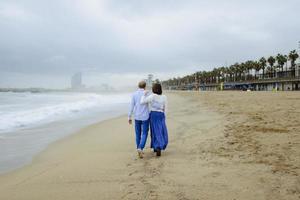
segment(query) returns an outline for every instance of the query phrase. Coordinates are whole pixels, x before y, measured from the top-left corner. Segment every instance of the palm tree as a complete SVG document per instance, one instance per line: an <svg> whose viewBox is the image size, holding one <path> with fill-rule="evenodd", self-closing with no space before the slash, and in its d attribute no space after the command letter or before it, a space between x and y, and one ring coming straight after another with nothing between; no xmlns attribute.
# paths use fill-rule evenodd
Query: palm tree
<svg viewBox="0 0 300 200"><path fill-rule="evenodd" d="M230 67L225 67L224 66L223 71L224 75L223 73L224 78L224 82L228 82L228 79L232 78L231 77L231 72L229 68Z"/></svg>
<svg viewBox="0 0 300 200"><path fill-rule="evenodd" d="M200 71L193 74L175 78L164 81L162 83L164 87L170 87L174 89L180 89L199 88L200 85L205 84L211 84L221 82L234 82L248 80L253 77L253 70L255 70L254 78L257 79L257 75L261 69L262 71L262 78L265 79L265 71L267 67L267 73L273 74L277 72L275 68L276 66L279 70L279 71L283 72L284 65L285 63L287 67L287 62L289 59L291 63L292 75L295 75L295 71L296 61L299 57L298 53L294 50L287 55L283 55L279 54L275 57L271 56L267 59L263 57L258 60L260 61L253 61L249 60L244 63L236 63L228 67L217 67L210 71ZM278 63L275 65L276 61ZM268 62L268 68L267 66Z"/></svg>
<svg viewBox="0 0 300 200"><path fill-rule="evenodd" d="M275 59L273 56L270 56L267 60L270 66L270 68L269 68L271 75L273 72L273 67L276 60Z"/></svg>
<svg viewBox="0 0 300 200"><path fill-rule="evenodd" d="M214 83L215 77L215 71L211 71L209 72L208 73L209 81L210 83Z"/></svg>
<svg viewBox="0 0 300 200"><path fill-rule="evenodd" d="M254 61L249 60L249 61L246 62L245 65L248 76L247 75L248 79L250 79L252 75L251 71L252 71L253 68L254 70Z"/></svg>
<svg viewBox="0 0 300 200"><path fill-rule="evenodd" d="M256 81L256 77L261 68L262 64L261 66L260 62L256 61L253 62L253 67L255 70L255 79Z"/></svg>
<svg viewBox="0 0 300 200"><path fill-rule="evenodd" d="M289 59L291 62L292 75L295 76L295 62L299 56L297 52L295 51L297 50L294 50L290 52L288 58L289 56Z"/></svg>
<svg viewBox="0 0 300 200"><path fill-rule="evenodd" d="M240 78L240 80L246 80L246 76L247 70L248 72L247 65L245 63L241 63L239 66Z"/></svg>
<svg viewBox="0 0 300 200"><path fill-rule="evenodd" d="M155 79L154 82L155 83L160 83L160 80L159 79Z"/></svg>
<svg viewBox="0 0 300 200"><path fill-rule="evenodd" d="M231 73L232 73L231 81L235 82L237 77L237 67L236 66L237 62L235 65L231 65L229 68Z"/></svg>
<svg viewBox="0 0 300 200"><path fill-rule="evenodd" d="M236 63L232 65L232 69L234 73L234 77L233 81L235 82L238 81L239 77L239 63Z"/></svg>
<svg viewBox="0 0 300 200"><path fill-rule="evenodd" d="M226 73L226 69L223 65L223 67L221 67L217 70L219 70L220 77L220 81L223 82L225 81Z"/></svg>
<svg viewBox="0 0 300 200"><path fill-rule="evenodd" d="M218 83L220 75L219 69L218 68L214 68L212 71L212 75L213 83Z"/></svg>
<svg viewBox="0 0 300 200"><path fill-rule="evenodd" d="M196 85L195 86L197 91L199 89L201 77L202 76L202 72L200 71L197 72L193 75L195 75L195 79Z"/></svg>
<svg viewBox="0 0 300 200"><path fill-rule="evenodd" d="M241 77L240 70L241 72L240 68L240 64L239 63L235 63L233 66L235 75L234 80L235 81L241 80L240 79Z"/></svg>
<svg viewBox="0 0 300 200"><path fill-rule="evenodd" d="M280 68L282 73L283 73L283 67L284 65L287 61L287 59L285 55L280 54L279 53L276 57L277 62L279 67Z"/></svg>
<svg viewBox="0 0 300 200"><path fill-rule="evenodd" d="M262 78L264 79L265 70L267 61L266 60L263 56L262 58L260 58L259 62L261 66L261 68L263 71L263 77Z"/></svg>

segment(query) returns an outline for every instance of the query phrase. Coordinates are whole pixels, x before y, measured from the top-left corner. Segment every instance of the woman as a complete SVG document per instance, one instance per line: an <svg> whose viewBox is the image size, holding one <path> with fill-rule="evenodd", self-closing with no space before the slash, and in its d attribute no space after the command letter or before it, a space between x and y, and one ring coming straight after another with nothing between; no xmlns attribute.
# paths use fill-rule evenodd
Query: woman
<svg viewBox="0 0 300 200"><path fill-rule="evenodd" d="M152 85L152 90L153 94L147 96L148 91L147 93L146 91L143 96L141 98L141 104L149 104L150 112L150 119L151 141L151 148L153 148L156 153L157 157L161 155L161 150L165 150L167 146L168 142L168 133L165 121L165 115L167 108L167 99L165 95L162 95L162 89L161 84L157 83L156 83Z"/></svg>

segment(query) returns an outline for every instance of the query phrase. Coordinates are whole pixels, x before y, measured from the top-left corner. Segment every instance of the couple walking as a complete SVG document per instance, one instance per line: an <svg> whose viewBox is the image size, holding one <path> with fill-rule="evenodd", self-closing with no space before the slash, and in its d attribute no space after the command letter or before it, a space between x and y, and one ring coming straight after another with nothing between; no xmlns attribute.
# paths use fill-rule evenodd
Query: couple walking
<svg viewBox="0 0 300 200"><path fill-rule="evenodd" d="M152 89L152 93L146 90L146 81L141 81L138 85L139 89L133 93L131 100L130 108L128 116L128 120L129 124L132 124L132 115L134 115L135 126L136 144L138 155L141 158L143 158L143 150L145 146L147 139L149 128L150 125L151 141L151 147L156 153L157 157L161 155L161 150L165 150L167 146L168 142L168 133L165 121L165 115L167 107L167 99L165 95L162 95L162 89L161 84L157 83L153 84Z"/></svg>

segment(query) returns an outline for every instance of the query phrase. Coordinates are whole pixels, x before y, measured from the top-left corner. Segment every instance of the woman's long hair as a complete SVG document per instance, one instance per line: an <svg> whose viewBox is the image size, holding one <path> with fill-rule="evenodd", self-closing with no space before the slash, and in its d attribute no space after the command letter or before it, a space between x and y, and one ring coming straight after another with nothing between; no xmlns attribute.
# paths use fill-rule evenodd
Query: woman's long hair
<svg viewBox="0 0 300 200"><path fill-rule="evenodd" d="M162 93L162 87L160 83L154 83L152 87L152 92L155 94L161 95Z"/></svg>

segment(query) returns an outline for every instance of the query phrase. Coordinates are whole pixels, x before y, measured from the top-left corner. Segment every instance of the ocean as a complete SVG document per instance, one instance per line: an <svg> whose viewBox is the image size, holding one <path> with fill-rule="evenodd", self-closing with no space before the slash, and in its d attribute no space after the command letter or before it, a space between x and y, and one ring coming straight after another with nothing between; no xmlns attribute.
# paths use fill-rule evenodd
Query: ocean
<svg viewBox="0 0 300 200"><path fill-rule="evenodd" d="M51 143L67 136L83 127L99 121L123 115L127 112L130 95L127 93L87 93L65 92L56 92L34 93L26 92L22 93L2 92L0 95L0 173L7 172L20 167L31 162L32 158L38 153L43 150Z"/></svg>

